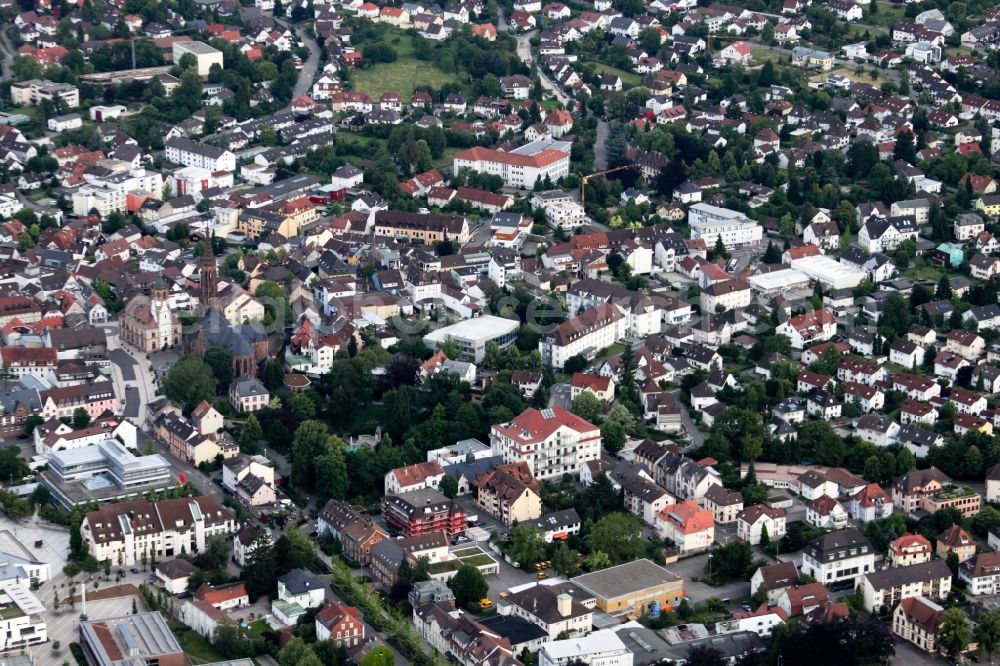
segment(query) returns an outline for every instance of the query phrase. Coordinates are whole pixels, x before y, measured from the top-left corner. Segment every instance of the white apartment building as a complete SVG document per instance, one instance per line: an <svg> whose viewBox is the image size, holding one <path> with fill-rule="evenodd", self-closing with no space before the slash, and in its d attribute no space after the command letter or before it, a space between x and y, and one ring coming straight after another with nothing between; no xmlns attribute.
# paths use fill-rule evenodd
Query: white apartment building
<svg viewBox="0 0 1000 666"><path fill-rule="evenodd" d="M526 462L534 477L540 480L561 477L564 473L578 477L581 469L588 461L600 459L601 435L598 427L561 408L556 408L540 410L529 408L508 423L494 424L491 429L491 446L493 454L501 457L505 463Z"/></svg>
<svg viewBox="0 0 1000 666"><path fill-rule="evenodd" d="M126 195L124 191L96 185L84 185L73 192L72 202L74 215L81 216L87 216L93 209L103 218L114 212L126 212Z"/></svg>
<svg viewBox="0 0 1000 666"><path fill-rule="evenodd" d="M749 284L741 280L737 279L714 283L701 291L701 309L703 313L711 313L743 308L749 306L752 300L752 292Z"/></svg>
<svg viewBox="0 0 1000 666"><path fill-rule="evenodd" d="M535 183L548 177L553 183L569 173L570 154L553 148L547 148L531 155L514 152L506 152L480 147L474 147L457 153L453 159L453 173L457 173L464 168L477 172L501 176L507 186L525 189L533 188Z"/></svg>
<svg viewBox="0 0 1000 666"><path fill-rule="evenodd" d="M891 608L904 599L919 596L932 599L945 599L952 589L952 574L945 561L938 559L903 567L896 567L870 573L857 579L856 587L862 589L864 600L864 608L871 613Z"/></svg>
<svg viewBox="0 0 1000 666"><path fill-rule="evenodd" d="M565 231L571 231L581 226L590 222L583 207L579 204L575 202L562 202L546 206L544 210L547 224L551 229L561 229Z"/></svg>
<svg viewBox="0 0 1000 666"><path fill-rule="evenodd" d="M236 167L235 153L212 145L204 144L182 137L168 139L165 145L165 157L170 162L183 165L200 167L213 171L234 171Z"/></svg>
<svg viewBox="0 0 1000 666"><path fill-rule="evenodd" d="M628 319L617 305L605 303L584 312L561 324L552 332L543 337L539 342L539 349L544 362L550 363L555 369L561 369L569 358L576 355L592 358L601 349L613 344L624 337L627 332Z"/></svg>
<svg viewBox="0 0 1000 666"><path fill-rule="evenodd" d="M249 476L253 476L262 480L267 484L273 487L275 478L274 468L268 459L259 455L251 456L240 454L223 462L223 475L222 484L224 488L235 495L241 482Z"/></svg>
<svg viewBox="0 0 1000 666"><path fill-rule="evenodd" d="M875 570L875 552L867 539L855 527L822 535L809 543L803 553L801 572L814 577L819 582L825 585L838 582L851 580Z"/></svg>
<svg viewBox="0 0 1000 666"><path fill-rule="evenodd" d="M633 654L613 630L606 629L593 632L587 636L548 642L542 645L537 654L538 666L562 666L567 663L581 661L591 666L633 666Z"/></svg>
<svg viewBox="0 0 1000 666"><path fill-rule="evenodd" d="M208 538L217 535L228 535L236 532L238 527L234 511L220 506L212 497L204 496L163 500L155 503L145 500L140 500L104 505L85 515L79 530L91 553L100 561L109 560L113 565L132 566L141 561L144 553L155 553L158 559L171 558L182 553L203 552Z"/></svg>
<svg viewBox="0 0 1000 666"><path fill-rule="evenodd" d="M720 237L727 250L759 243L763 235L763 228L740 212L703 203L697 203L688 210L688 220L692 239L703 239L708 247L713 248Z"/></svg>
<svg viewBox="0 0 1000 666"><path fill-rule="evenodd" d="M79 92L77 88L68 84L36 79L11 84L11 99L14 104L20 106L31 106L39 104L42 100L61 101L71 108L79 106Z"/></svg>
<svg viewBox="0 0 1000 666"><path fill-rule="evenodd" d="M959 579L967 584L970 592L974 595L992 595L1000 593L1000 552L982 552L960 564L958 574Z"/></svg>
<svg viewBox="0 0 1000 666"><path fill-rule="evenodd" d="M593 608L588 608L567 593L559 593L550 586L537 584L511 594L498 609L500 614L520 617L541 628L547 635L550 641L556 640L559 635L565 635L575 639L582 637L593 630Z"/></svg>
<svg viewBox="0 0 1000 666"><path fill-rule="evenodd" d="M762 536L766 530L769 540L781 539L786 534L786 513L784 509L769 507L763 504L758 504L746 508L737 515L737 538L755 545L761 542Z"/></svg>

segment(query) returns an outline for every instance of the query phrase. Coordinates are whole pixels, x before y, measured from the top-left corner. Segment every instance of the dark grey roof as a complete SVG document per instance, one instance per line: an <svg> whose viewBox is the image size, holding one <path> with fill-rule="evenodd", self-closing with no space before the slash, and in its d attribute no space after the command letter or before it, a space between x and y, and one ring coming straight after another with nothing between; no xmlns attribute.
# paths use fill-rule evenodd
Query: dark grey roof
<svg viewBox="0 0 1000 666"><path fill-rule="evenodd" d="M332 592L328 584L317 576L309 572L302 569L294 569L278 578L278 582L283 584L288 592L294 595L303 594L316 589L324 589L328 596L332 596Z"/></svg>
<svg viewBox="0 0 1000 666"><path fill-rule="evenodd" d="M865 576L875 590L897 587L916 582L951 577L951 571L944 560L938 559L903 567L895 567L870 573Z"/></svg>

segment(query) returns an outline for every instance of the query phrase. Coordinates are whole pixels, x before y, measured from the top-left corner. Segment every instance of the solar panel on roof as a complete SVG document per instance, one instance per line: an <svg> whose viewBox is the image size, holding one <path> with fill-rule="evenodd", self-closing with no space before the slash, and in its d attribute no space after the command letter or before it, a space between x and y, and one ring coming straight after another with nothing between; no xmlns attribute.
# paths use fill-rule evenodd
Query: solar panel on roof
<svg viewBox="0 0 1000 666"><path fill-rule="evenodd" d="M554 418L555 415L553 410L549 408L541 409L541 415L546 419Z"/></svg>

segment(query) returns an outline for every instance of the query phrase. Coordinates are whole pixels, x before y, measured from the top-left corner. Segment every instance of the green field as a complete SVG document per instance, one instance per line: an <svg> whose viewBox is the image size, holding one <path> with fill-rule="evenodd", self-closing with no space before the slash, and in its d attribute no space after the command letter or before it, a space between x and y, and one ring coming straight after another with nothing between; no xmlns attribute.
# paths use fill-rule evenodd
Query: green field
<svg viewBox="0 0 1000 666"><path fill-rule="evenodd" d="M642 77L638 74L619 69L603 63L591 61L594 67L594 72L598 74L617 74L621 79L625 90L630 88L639 86L642 81Z"/></svg>
<svg viewBox="0 0 1000 666"><path fill-rule="evenodd" d="M356 69L350 74L354 90L367 93L373 101L378 100L384 92L398 92L405 104L418 86L428 86L437 89L448 83L460 82L455 73L445 72L428 62L414 58L413 37L397 30L388 30L385 34L385 42L396 51L397 59L394 63L378 63L367 69Z"/></svg>
<svg viewBox="0 0 1000 666"><path fill-rule="evenodd" d="M367 93L373 101L378 100L385 92L397 92L404 101L408 101L418 86L429 86L437 90L448 83L457 82L457 78L452 74L445 73L432 64L411 58L401 58L393 63L380 63L368 69L359 69L352 73L353 90Z"/></svg>

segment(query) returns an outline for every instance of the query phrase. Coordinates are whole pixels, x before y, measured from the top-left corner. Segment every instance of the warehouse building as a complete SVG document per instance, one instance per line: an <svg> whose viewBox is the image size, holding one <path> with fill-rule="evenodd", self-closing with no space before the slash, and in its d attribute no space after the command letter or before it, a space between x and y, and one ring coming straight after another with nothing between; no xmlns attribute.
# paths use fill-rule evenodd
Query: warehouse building
<svg viewBox="0 0 1000 666"><path fill-rule="evenodd" d="M597 608L609 614L616 615L631 613L646 615L654 604L658 603L661 611L669 612L684 593L684 584L682 579L647 559L642 559L575 577L570 582L595 597Z"/></svg>

